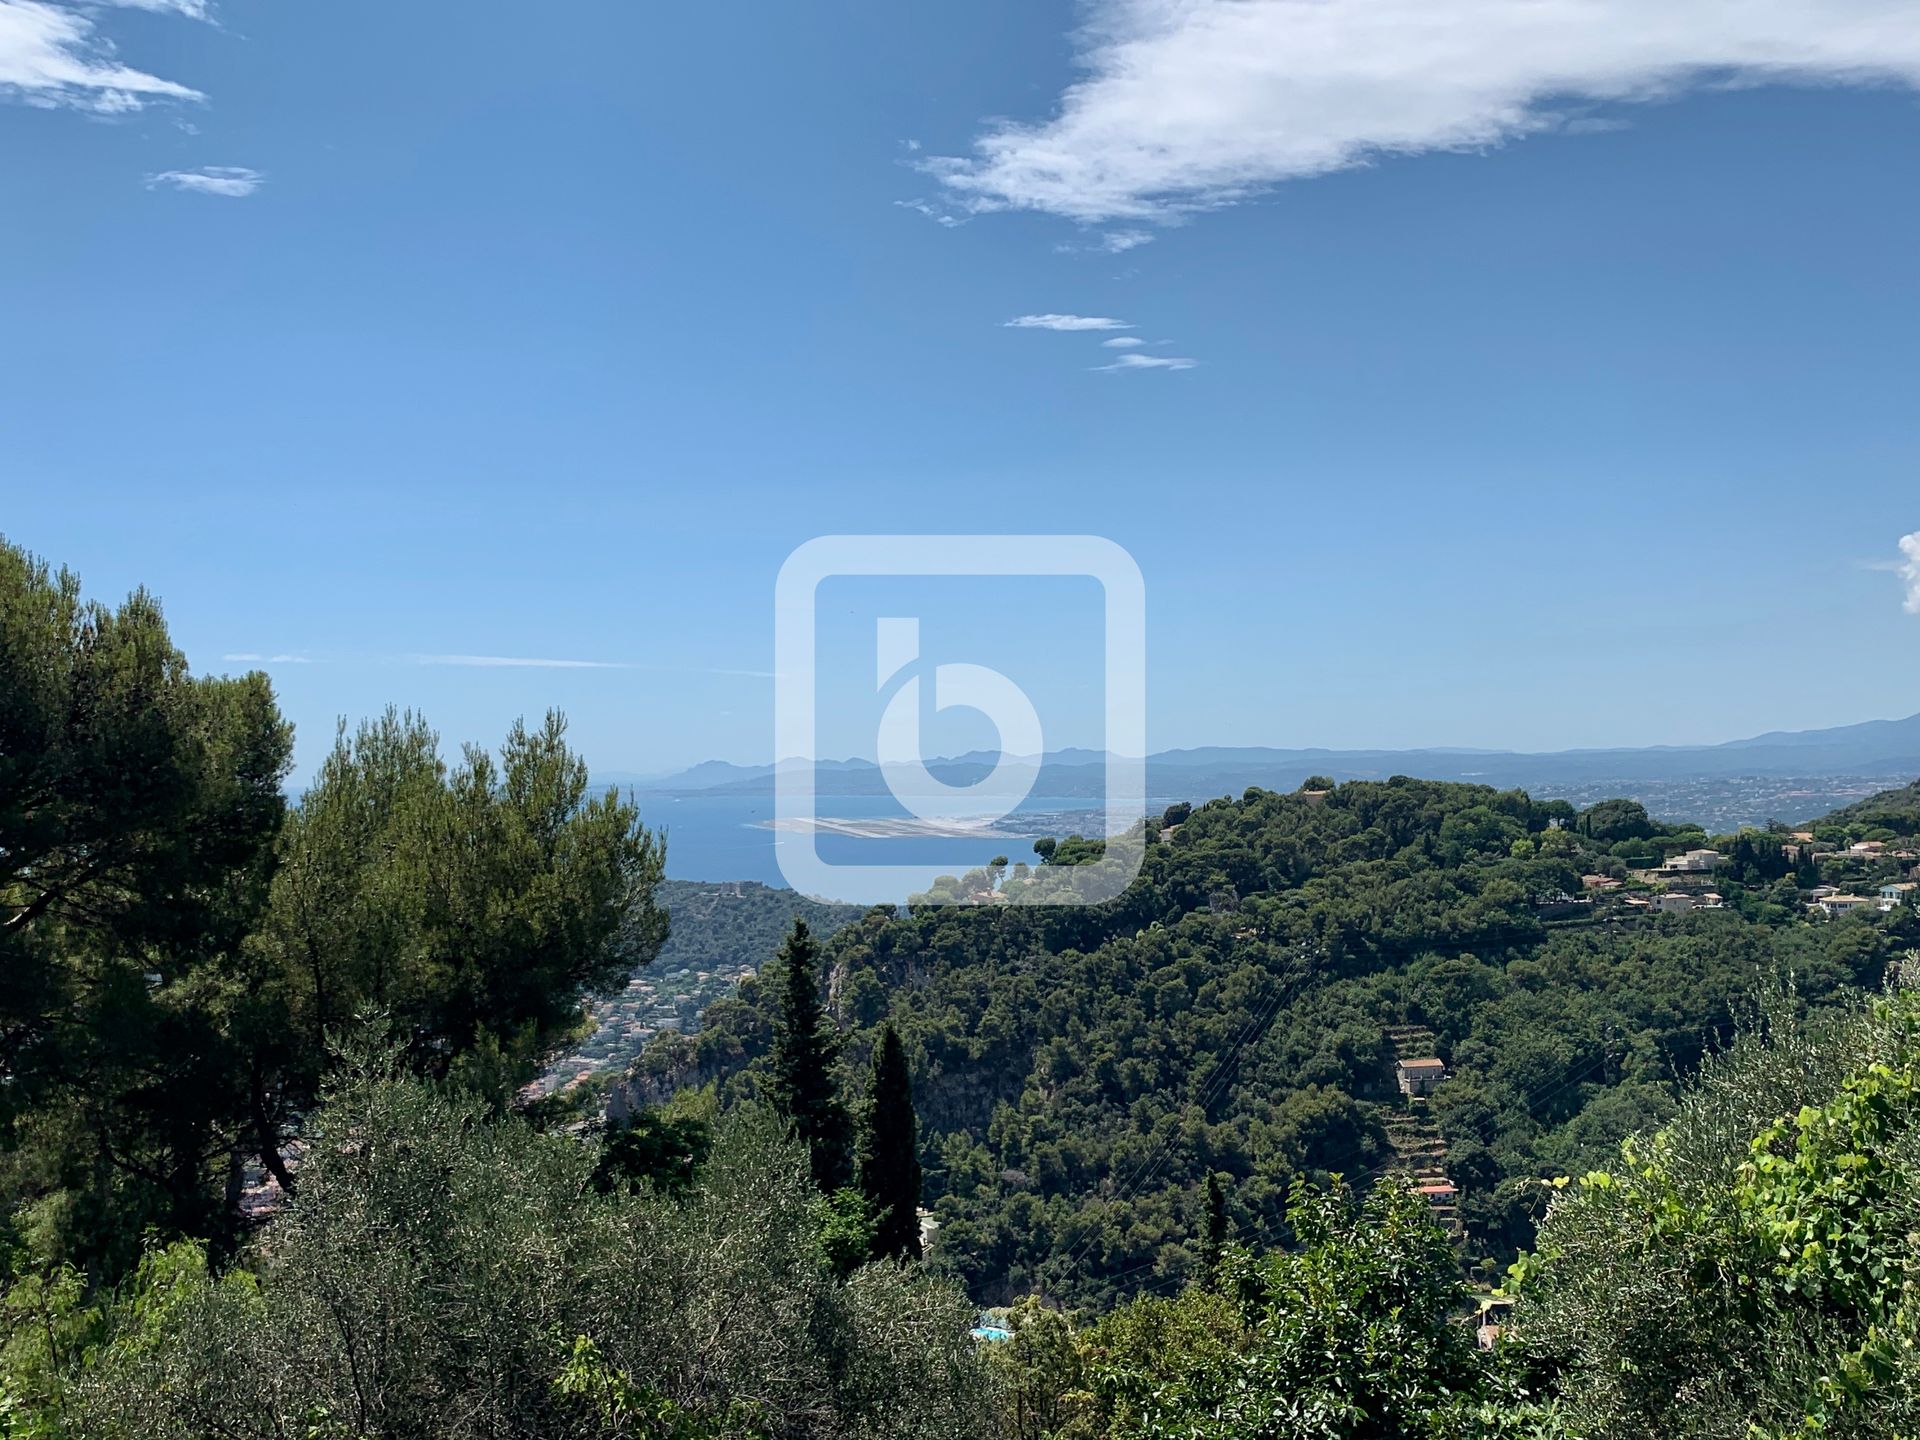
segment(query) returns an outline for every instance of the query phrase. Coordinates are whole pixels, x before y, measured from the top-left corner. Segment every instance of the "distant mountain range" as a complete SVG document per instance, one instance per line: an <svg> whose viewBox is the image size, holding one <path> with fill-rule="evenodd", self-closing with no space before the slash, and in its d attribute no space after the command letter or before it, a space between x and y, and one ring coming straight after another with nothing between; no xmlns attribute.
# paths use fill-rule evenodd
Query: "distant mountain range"
<svg viewBox="0 0 1920 1440"><path fill-rule="evenodd" d="M1148 793L1154 797L1200 798L1241 792L1250 785L1289 791L1316 774L1340 781L1404 775L1534 789L1580 788L1614 783L1625 787L1691 781L1840 777L1910 778L1920 774L1920 714L1902 720L1876 721L1825 730L1771 733L1717 745L1575 750L1541 753L1443 748L1398 751L1211 747L1160 752L1148 757ZM673 775L646 780L609 774L595 777L654 793L769 794L777 768L710 761ZM1046 755L1033 795L1064 799L1093 798L1103 794L1104 757L1099 751L1068 749ZM824 797L886 794L886 782L875 763L858 758L818 763L815 790ZM986 776L998 757L983 752L932 761L929 771L947 784L967 784Z"/></svg>

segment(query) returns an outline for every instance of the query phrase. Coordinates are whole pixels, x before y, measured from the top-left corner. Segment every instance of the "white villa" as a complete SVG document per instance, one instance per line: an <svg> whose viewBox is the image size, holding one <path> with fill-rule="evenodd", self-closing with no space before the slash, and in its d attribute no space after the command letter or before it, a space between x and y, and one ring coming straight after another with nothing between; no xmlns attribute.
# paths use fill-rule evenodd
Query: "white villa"
<svg viewBox="0 0 1920 1440"><path fill-rule="evenodd" d="M1726 862L1724 857L1720 852L1710 849L1696 849L1666 859L1659 868L1660 873L1680 873L1691 874L1710 873Z"/></svg>

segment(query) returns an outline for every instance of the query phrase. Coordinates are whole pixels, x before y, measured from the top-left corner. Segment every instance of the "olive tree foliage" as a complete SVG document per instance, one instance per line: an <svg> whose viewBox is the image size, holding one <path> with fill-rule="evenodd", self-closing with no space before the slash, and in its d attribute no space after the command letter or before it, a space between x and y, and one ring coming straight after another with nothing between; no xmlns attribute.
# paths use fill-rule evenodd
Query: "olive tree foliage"
<svg viewBox="0 0 1920 1440"><path fill-rule="evenodd" d="M1565 1186L1541 1225L1537 1252L1516 1265L1518 1352L1559 1394L1570 1433L1633 1440L1761 1440L1786 1436L1899 1437L1920 1432L1920 1116L1920 995L1900 990L1853 1011L1802 1017L1784 1000L1764 1025L1709 1065L1668 1126L1625 1147L1617 1165Z"/></svg>
<svg viewBox="0 0 1920 1440"><path fill-rule="evenodd" d="M544 1440L548 1437L851 1437L855 1440L949 1440L981 1433L986 1377L966 1333L969 1311L962 1295L916 1268L874 1264L840 1280L823 1251L807 1157L770 1115L748 1109L722 1119L699 1185L683 1195L595 1188L593 1148L497 1115L474 1093L399 1075L391 1056L358 1062L319 1113L301 1189L289 1212L263 1233L253 1268L215 1279L185 1246L152 1259L109 1331L61 1381L60 1434L100 1440L374 1440Z"/></svg>

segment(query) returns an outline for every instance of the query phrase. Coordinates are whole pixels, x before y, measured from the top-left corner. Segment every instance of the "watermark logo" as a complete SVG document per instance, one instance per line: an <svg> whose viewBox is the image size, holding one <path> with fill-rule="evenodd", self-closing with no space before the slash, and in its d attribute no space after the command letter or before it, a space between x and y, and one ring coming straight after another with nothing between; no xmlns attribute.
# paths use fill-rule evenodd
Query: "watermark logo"
<svg viewBox="0 0 1920 1440"><path fill-rule="evenodd" d="M1145 602L1140 568L1123 548L1097 536L824 536L799 547L783 565L776 587L775 704L777 856L782 875L798 891L838 898L1025 904L1100 904L1119 896L1141 868L1145 806ZM1046 708L994 663L993 653L939 658L923 653L922 617L912 611L917 585L945 577L1008 585L1038 579L1090 580L1097 588L1096 621L1083 636L1045 631L1050 663L1079 666L1097 685L1102 743L1092 757L1076 757L1071 800L1035 795L1048 773ZM822 777L844 779L844 770L826 771L820 736L823 687L822 587L850 576L879 584L882 607L860 639L871 648L875 717L870 743L888 799L853 807L822 790ZM999 840L1054 818L1064 805L1089 843L1061 851L1060 862L1008 872L989 866L991 889L936 889L934 879L959 867L919 855L935 840L973 849L980 867ZM938 774L926 744L930 718L953 709L976 712L996 736L991 764L976 758ZM823 854L823 839L852 836L859 841L852 859ZM990 651L1003 631L981 626L968 639Z"/></svg>

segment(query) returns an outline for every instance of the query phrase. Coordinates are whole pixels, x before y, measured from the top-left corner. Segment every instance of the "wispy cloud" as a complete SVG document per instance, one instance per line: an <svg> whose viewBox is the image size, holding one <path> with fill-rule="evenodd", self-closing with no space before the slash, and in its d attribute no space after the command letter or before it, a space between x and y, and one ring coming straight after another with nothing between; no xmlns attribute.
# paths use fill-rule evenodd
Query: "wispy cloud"
<svg viewBox="0 0 1920 1440"><path fill-rule="evenodd" d="M1904 0L1317 0L1088 0L1089 19L1077 34L1083 78L1065 90L1051 119L1001 123L979 137L971 154L923 161L965 212L1031 208L1088 224L1162 220L1238 201L1276 183L1330 173L1388 156L1486 148L1573 122L1592 129L1591 104L1644 102L1715 84L1920 84L1920 26Z"/></svg>
<svg viewBox="0 0 1920 1440"><path fill-rule="evenodd" d="M1155 370L1185 370L1195 368L1199 363L1196 359L1185 357L1153 356L1128 351L1117 356L1111 363L1093 368L1101 372L1125 372Z"/></svg>
<svg viewBox="0 0 1920 1440"><path fill-rule="evenodd" d="M1104 232L1088 243L1059 243L1053 247L1056 253L1067 254L1086 253L1112 255L1121 254L1152 242L1156 237L1153 232L1137 229Z"/></svg>
<svg viewBox="0 0 1920 1440"><path fill-rule="evenodd" d="M1903 536L1898 544L1903 557L1897 568L1906 590L1905 608L1908 613L1920 615L1920 531Z"/></svg>
<svg viewBox="0 0 1920 1440"><path fill-rule="evenodd" d="M188 171L173 170L148 176L146 182L149 189L167 186L186 192L241 199L251 195L266 181L262 172L247 167L231 166L210 166Z"/></svg>
<svg viewBox="0 0 1920 1440"><path fill-rule="evenodd" d="M1138 352L1149 343L1134 336L1118 335L1100 341L1104 349L1121 352L1113 356L1110 363L1091 368L1105 372L1160 370L1182 370L1195 368L1199 362L1189 357L1151 356ZM1053 313L1021 315L1004 323L1006 327L1081 333L1128 330L1134 327L1128 322L1108 317Z"/></svg>
<svg viewBox="0 0 1920 1440"><path fill-rule="evenodd" d="M175 13L191 18L204 20L208 18L209 8L204 0L105 0L106 3L128 8L167 13Z"/></svg>
<svg viewBox="0 0 1920 1440"><path fill-rule="evenodd" d="M420 654L405 657L409 662L420 665L489 668L521 668L623 670L645 668L633 662L565 658L525 657L460 654Z"/></svg>
<svg viewBox="0 0 1920 1440"><path fill-rule="evenodd" d="M923 199L897 200L893 202L898 207L907 209L933 220L940 225L951 228L966 223L967 215L955 213L951 207L937 206Z"/></svg>
<svg viewBox="0 0 1920 1440"><path fill-rule="evenodd" d="M1006 328L1029 328L1065 332L1113 331L1133 328L1129 323L1111 317L1085 316L1070 314L1047 313L1018 316L1004 323Z"/></svg>
<svg viewBox="0 0 1920 1440"><path fill-rule="evenodd" d="M158 100L197 100L205 98L196 90L120 63L109 40L100 34L92 13L36 0L0 0L0 99L12 99L45 108L68 108L106 115L132 112ZM170 11L197 18L204 17L204 6L194 0L120 0L138 8Z"/></svg>
<svg viewBox="0 0 1920 1440"><path fill-rule="evenodd" d="M1110 254L1120 254L1150 243L1156 238L1152 232L1138 229L1128 229L1108 232L1102 235L1099 249Z"/></svg>
<svg viewBox="0 0 1920 1440"><path fill-rule="evenodd" d="M318 657L303 653L246 651L223 653L222 660L228 664L259 666L327 664L356 665L399 665L499 669L625 671L763 679L778 678L773 670L705 665L665 664L636 661L551 657L421 653L399 654L357 651L337 652Z"/></svg>

